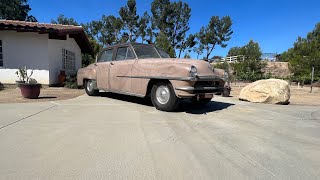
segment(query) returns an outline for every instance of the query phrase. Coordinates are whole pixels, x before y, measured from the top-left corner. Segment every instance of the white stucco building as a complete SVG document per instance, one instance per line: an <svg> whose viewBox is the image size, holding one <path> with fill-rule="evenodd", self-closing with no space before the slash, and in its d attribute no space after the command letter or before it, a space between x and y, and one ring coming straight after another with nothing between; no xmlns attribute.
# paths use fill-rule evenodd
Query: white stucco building
<svg viewBox="0 0 320 180"><path fill-rule="evenodd" d="M81 68L81 52L92 54L92 49L82 27L81 26L77 26L54 24L46 24L30 22L5 20L0 20L0 82L4 84L14 84L18 78L15 73L20 67L27 66L28 69L35 69L32 77L40 83L53 85L58 83L58 76L61 70L65 70L67 75L68 74L76 73L79 68Z"/></svg>

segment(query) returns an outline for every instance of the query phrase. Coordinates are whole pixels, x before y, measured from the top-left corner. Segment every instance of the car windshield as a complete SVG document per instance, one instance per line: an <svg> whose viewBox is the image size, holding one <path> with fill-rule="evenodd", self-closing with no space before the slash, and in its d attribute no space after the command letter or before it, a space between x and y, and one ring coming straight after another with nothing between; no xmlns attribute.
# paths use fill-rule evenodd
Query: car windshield
<svg viewBox="0 0 320 180"><path fill-rule="evenodd" d="M168 58L169 56L168 54L163 51L158 50L154 47L150 45L134 45L133 47L138 58L138 59L155 58Z"/></svg>

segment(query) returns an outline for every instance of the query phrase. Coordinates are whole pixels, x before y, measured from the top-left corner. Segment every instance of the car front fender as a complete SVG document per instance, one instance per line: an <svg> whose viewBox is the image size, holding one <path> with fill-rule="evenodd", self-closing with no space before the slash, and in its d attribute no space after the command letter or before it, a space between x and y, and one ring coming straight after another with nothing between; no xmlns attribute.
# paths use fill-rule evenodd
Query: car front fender
<svg viewBox="0 0 320 180"><path fill-rule="evenodd" d="M77 80L78 86L83 86L83 83L85 79L96 79L97 77L96 71L95 68L89 67L85 67L87 68L82 68L78 70L77 75Z"/></svg>

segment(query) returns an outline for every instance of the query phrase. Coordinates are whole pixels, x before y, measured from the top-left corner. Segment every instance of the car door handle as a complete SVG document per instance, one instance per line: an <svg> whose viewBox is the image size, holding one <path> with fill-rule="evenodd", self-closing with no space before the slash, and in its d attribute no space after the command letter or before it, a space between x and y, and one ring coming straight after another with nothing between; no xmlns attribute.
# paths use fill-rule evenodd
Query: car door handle
<svg viewBox="0 0 320 180"><path fill-rule="evenodd" d="M114 62L110 62L111 65L114 65Z"/></svg>
<svg viewBox="0 0 320 180"><path fill-rule="evenodd" d="M97 66L96 62L94 65Z"/></svg>

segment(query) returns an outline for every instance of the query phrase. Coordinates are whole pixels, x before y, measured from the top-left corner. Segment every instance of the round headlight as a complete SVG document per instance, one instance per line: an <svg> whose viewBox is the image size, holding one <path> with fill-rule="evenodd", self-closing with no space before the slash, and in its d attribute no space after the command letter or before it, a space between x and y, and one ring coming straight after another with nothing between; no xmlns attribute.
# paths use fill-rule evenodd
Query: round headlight
<svg viewBox="0 0 320 180"><path fill-rule="evenodd" d="M192 77L196 77L198 75L197 72L197 68L195 66L191 66L190 71L190 76Z"/></svg>

